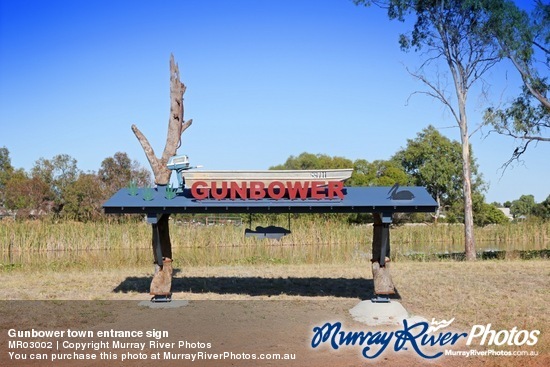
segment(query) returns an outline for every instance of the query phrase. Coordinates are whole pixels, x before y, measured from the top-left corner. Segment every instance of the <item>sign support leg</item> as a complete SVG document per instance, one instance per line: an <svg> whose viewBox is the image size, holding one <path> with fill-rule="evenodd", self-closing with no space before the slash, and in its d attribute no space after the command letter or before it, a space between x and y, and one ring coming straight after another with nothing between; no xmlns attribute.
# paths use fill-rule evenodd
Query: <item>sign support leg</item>
<svg viewBox="0 0 550 367"><path fill-rule="evenodd" d="M152 226L152 239L153 253L156 266L157 265L162 269L163 265L163 261L162 250L161 246L159 229L158 227L158 223L153 223Z"/></svg>
<svg viewBox="0 0 550 367"><path fill-rule="evenodd" d="M372 299L373 302L389 302L388 295L395 294L395 288L389 271L390 251L390 235L389 231L391 220L391 214L379 213L374 213L374 224L372 248L372 266L374 286L375 298Z"/></svg>
<svg viewBox="0 0 550 367"><path fill-rule="evenodd" d="M169 232L169 214L162 214L160 215L148 215L148 222L152 224L152 244L155 262L155 273L150 288L150 294L153 295L152 302L171 302L172 260L171 244Z"/></svg>

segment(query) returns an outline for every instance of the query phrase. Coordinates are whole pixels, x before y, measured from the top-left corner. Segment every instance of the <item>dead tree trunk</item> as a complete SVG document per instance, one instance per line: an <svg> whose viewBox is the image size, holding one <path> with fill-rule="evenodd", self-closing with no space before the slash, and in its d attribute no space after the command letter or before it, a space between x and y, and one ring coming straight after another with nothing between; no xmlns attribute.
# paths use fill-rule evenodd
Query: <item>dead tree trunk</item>
<svg viewBox="0 0 550 367"><path fill-rule="evenodd" d="M161 186L168 185L170 181L171 171L166 166L169 158L177 154L177 150L181 144L181 134L192 124L192 120L184 121L184 106L183 95L186 90L185 85L181 82L177 63L175 63L173 55L170 56L170 112L166 142L162 156L159 159L155 154L153 149L145 135L134 125L132 125L132 130L140 143L153 171L156 186ZM159 241L162 255L162 260L156 258L155 272L151 285L151 294L155 296L170 296L172 276L172 252L169 231L169 214L164 214L153 226L153 236L152 243L155 258L159 257L155 251L157 244L154 242Z"/></svg>
<svg viewBox="0 0 550 367"><path fill-rule="evenodd" d="M170 182L171 171L166 166L169 158L175 155L181 144L181 135L192 123L192 119L184 121L184 106L183 95L186 90L186 86L180 81L179 68L172 54L170 60L170 112L166 144L162 155L159 159L155 154L154 151L145 135L134 125L132 125L132 130L136 136L142 147L153 171L155 182L158 185L166 185Z"/></svg>

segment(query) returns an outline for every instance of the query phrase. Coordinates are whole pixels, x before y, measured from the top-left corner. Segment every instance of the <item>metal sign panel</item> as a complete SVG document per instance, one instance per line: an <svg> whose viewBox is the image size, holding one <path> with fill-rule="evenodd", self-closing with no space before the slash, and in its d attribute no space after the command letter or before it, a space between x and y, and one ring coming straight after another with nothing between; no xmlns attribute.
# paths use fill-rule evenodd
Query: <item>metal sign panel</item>
<svg viewBox="0 0 550 367"><path fill-rule="evenodd" d="M319 199L310 198L306 199L291 199L287 198L273 199L269 198L257 199L232 199L228 198L220 199L208 198L199 200L192 196L191 192L188 188L176 195L165 187L140 189L122 189L112 196L103 206L106 214L124 213L131 214L135 213L152 214L187 213L335 213L379 213L412 212L434 212L437 208L437 203L423 187L395 187L348 187L343 189L343 200L339 197Z"/></svg>

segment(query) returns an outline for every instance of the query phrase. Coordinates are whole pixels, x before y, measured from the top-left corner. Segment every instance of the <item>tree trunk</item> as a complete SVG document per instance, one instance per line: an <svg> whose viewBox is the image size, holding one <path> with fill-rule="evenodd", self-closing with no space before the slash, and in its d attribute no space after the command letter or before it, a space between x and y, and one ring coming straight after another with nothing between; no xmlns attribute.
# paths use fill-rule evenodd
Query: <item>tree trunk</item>
<svg viewBox="0 0 550 367"><path fill-rule="evenodd" d="M464 216L465 250L465 256L467 260L476 260L476 255L474 233L472 193L471 181L470 148L468 130L468 123L466 109L466 105L468 90L468 77L464 68L459 62L457 67L450 61L454 58L448 58L449 67L453 76L458 105L458 116L455 115L460 131L461 138L462 152L463 180Z"/></svg>
<svg viewBox="0 0 550 367"><path fill-rule="evenodd" d="M435 214L434 220L434 224L438 224L438 221L441 214L441 201L439 193L437 193L436 196L437 208Z"/></svg>
<svg viewBox="0 0 550 367"><path fill-rule="evenodd" d="M180 80L178 63L175 63L173 55L170 56L170 112L167 136L165 147L161 158L157 158L152 147L143 133L134 125L132 125L132 130L136 136L142 147L153 171L156 185L167 185L170 181L171 171L166 166L168 159L172 156L176 155L177 150L181 144L181 135L192 123L192 119L184 122L184 110L183 95L186 90L185 86Z"/></svg>
<svg viewBox="0 0 550 367"><path fill-rule="evenodd" d="M476 260L476 254L474 234L473 209L472 198L470 156L470 150L466 112L466 107L465 94L459 94L459 104L460 118L459 125L461 137L462 149L463 181L464 211L464 222L465 244L465 256L467 260Z"/></svg>

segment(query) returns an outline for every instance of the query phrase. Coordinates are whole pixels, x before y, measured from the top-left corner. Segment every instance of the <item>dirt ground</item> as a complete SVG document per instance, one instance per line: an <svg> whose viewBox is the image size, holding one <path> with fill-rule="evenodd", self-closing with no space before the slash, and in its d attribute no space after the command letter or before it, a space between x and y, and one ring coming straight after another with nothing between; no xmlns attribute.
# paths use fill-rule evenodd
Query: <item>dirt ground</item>
<svg viewBox="0 0 550 367"><path fill-rule="evenodd" d="M173 366L372 366L546 366L550 365L548 346L549 263L545 261L518 262L396 264L392 270L398 293L394 299L402 303L412 315L437 320L457 318L446 331L454 333L469 332L473 324L492 323L495 330L516 328L530 330L537 327L541 332L538 344L531 348L501 347L494 349L506 351L534 350L540 354L535 357L475 357L443 356L431 360L420 357L410 344L394 352L394 341L375 359L367 359L360 354L364 346L341 346L337 350L325 343L313 349L314 328L329 323L341 322L342 330L387 333L402 330L403 326L368 326L354 321L348 311L360 302L373 296L371 273L361 266L346 267L335 265L213 267L181 269L175 274L172 287L174 301L189 301L177 308L151 308L141 302L149 298L147 293L152 274L140 269L82 272L74 270L54 273L13 271L2 273L0 312L0 366L150 366L158 352L162 365ZM76 350L63 347L63 343L114 341L147 343L143 351L131 348L88 349L76 352L95 354L96 360L33 361L10 358L9 352L22 354L45 353L50 359L52 354L71 354ZM75 330L91 332L87 337L31 338L9 337L10 330ZM153 337L103 338L97 333L110 330L131 331L166 331L168 336L158 339ZM54 341L52 348L35 350L10 348L9 340L33 341ZM466 346L464 339L452 346L423 347L422 351L430 355L447 350L493 349L488 346ZM200 353L228 357L216 360L199 359L194 361L166 359L165 352L182 356ZM269 354L292 354L296 359L284 360L258 359ZM127 355L137 358L141 352L144 359L120 360ZM151 343L174 343L173 348ZM459 290L466 284L470 290Z"/></svg>

